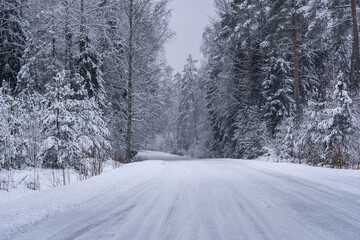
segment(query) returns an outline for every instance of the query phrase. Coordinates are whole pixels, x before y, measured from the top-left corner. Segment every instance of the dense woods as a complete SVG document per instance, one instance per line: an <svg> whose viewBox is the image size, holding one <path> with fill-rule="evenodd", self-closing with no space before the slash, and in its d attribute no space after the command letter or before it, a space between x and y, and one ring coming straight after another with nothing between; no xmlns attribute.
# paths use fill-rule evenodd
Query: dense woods
<svg viewBox="0 0 360 240"><path fill-rule="evenodd" d="M70 168L84 171L84 166L100 167L102 162L110 158L129 163L143 143L152 138L159 129L157 123L161 113L167 68L163 55L163 45L174 35L168 28L168 20L170 16L167 1L131 0L99 0L0 0L0 122L0 167L7 169L17 169L29 166L62 169Z"/></svg>
<svg viewBox="0 0 360 240"><path fill-rule="evenodd" d="M256 1L242 0L215 0L216 14L204 31L202 50L205 61L199 62L189 55L182 73L173 74L164 57L164 46L174 35L168 26L171 15L167 0L0 0L0 169L18 169L29 166L59 169L75 169L86 175L87 167L101 169L101 163L109 159L130 163L140 149L155 149L198 157L224 157L253 159L262 155L276 153L284 161L325 164L337 167L352 167L359 162L359 94L360 74L357 3L332 0L311 1L293 0Z"/></svg>
<svg viewBox="0 0 360 240"><path fill-rule="evenodd" d="M359 161L358 96L359 79L358 74L358 20L356 12L357 1L350 1L345 6L343 1L330 0L314 1L285 0L267 1L257 1L237 0L229 1L217 0L216 5L218 15L204 32L203 50L206 60L204 67L206 74L205 80L207 105L212 132L208 145L213 156L221 157L254 158L266 152L269 148L274 150L287 161L306 162L314 164L323 163L338 167L352 166Z"/></svg>

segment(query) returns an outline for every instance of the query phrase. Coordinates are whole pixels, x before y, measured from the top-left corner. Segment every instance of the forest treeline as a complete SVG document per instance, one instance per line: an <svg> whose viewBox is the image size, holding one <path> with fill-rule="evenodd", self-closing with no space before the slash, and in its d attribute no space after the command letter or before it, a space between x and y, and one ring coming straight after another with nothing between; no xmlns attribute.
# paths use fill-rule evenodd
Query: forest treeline
<svg viewBox="0 0 360 240"><path fill-rule="evenodd" d="M168 0L0 0L0 168L13 169L29 166L62 169L72 168L84 172L90 166L98 173L102 163L110 158L130 163L139 149L153 149L200 157L254 158L274 152L286 161L326 164L336 167L352 167L359 162L359 103L360 63L359 57L357 3L353 0L344 5L343 1L331 0L276 0L272 1L226 0L215 0L216 15L211 19L203 34L202 50L205 60L199 63L190 55L182 72L174 75L164 56L164 45L175 35L168 26L171 13Z"/></svg>
<svg viewBox="0 0 360 240"><path fill-rule="evenodd" d="M163 55L163 46L173 35L168 26L170 12L167 0L153 1L142 0L0 0L0 168L15 169L29 166L62 169L72 168L81 171L90 167L101 170L101 163L110 158L119 161L130 162L138 149L158 132L161 126L158 120L162 115L165 83L165 79L170 79Z"/></svg>
<svg viewBox="0 0 360 240"><path fill-rule="evenodd" d="M359 61L357 1L317 0L304 1L300 0L253 1L247 0L215 0L216 15L204 32L202 50L206 60L196 72L198 85L202 90L202 106L206 108L207 121L200 125L194 116L188 115L193 121L193 143L207 149L206 153L213 157L252 158L274 151L284 160L296 162L307 162L313 164L326 164L337 167L351 167L359 162ZM207 136L199 141L196 133L209 128ZM185 68L183 79L190 79L189 68ZM183 94L188 92L186 83L182 88ZM188 143L182 143L183 148L188 149Z"/></svg>

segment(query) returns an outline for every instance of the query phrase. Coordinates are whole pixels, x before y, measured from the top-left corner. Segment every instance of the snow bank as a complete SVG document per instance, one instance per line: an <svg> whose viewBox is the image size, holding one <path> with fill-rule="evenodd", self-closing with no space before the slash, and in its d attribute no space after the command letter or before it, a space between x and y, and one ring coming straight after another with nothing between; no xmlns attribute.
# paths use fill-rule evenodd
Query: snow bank
<svg viewBox="0 0 360 240"><path fill-rule="evenodd" d="M0 204L4 204L4 203L28 196L34 194L34 190L33 190L28 187L36 181L38 185L37 191L42 191L56 186L60 186L62 182L63 174L62 170L43 169L39 169L27 168L29 169L7 171L3 169L0 173L0 181L3 180L8 184L8 192L0 190ZM74 170L70 170L65 171L67 185L80 181L78 173ZM108 162L104 164L103 173L110 171L114 169L114 162ZM56 181L54 183L54 176Z"/></svg>
<svg viewBox="0 0 360 240"><path fill-rule="evenodd" d="M0 191L0 217L1 221L0 228L0 239L7 239L17 232L26 230L29 226L36 222L40 221L46 217L53 216L62 213L92 200L105 196L111 200L112 194L116 195L152 178L153 176L158 174L166 168L166 164L162 162L146 161L148 162L130 164L114 170L81 182L75 182L69 185L55 188L50 188L40 191L33 191L24 189L16 190L8 192L4 191Z"/></svg>
<svg viewBox="0 0 360 240"><path fill-rule="evenodd" d="M283 176L287 176L290 180L294 178L302 179L305 182L310 182L327 186L327 187L351 193L360 195L360 171L353 170L349 169L337 169L317 167L309 166L304 164L284 163L280 163L249 160L244 160L242 164L248 167L272 174L273 175Z"/></svg>

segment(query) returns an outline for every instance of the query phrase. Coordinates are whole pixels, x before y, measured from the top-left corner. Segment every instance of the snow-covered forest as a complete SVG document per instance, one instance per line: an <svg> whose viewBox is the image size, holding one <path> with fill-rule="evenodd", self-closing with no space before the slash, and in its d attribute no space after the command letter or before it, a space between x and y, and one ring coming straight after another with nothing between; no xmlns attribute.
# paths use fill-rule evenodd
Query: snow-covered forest
<svg viewBox="0 0 360 240"><path fill-rule="evenodd" d="M236 0L231 1L217 0L216 5L218 17L214 19L204 33L203 51L206 61L199 71L199 78L202 86L210 127L210 136L205 144L213 157L255 158L265 153L267 149L273 150L285 160L293 162L306 162L312 164L328 164L334 167L352 167L359 162L359 86L360 76L358 28L357 1L315 0L303 1L291 0L258 1Z"/></svg>
<svg viewBox="0 0 360 240"><path fill-rule="evenodd" d="M217 157L253 159L263 155L276 154L281 161L304 162L314 165L323 164L338 168L353 168L358 164L360 152L360 114L359 95L360 73L357 2L353 0L344 5L343 1L331 0L277 0L271 1L215 0L216 15L204 30L202 49L205 60L201 61L189 56L182 72L175 74L165 59L164 47L175 35L169 27L171 12L168 0L0 0L0 169L21 169L29 167L53 169L72 169L85 176L101 174L103 163L110 159L124 163L134 162L137 152L144 149L159 150L198 158Z"/></svg>
<svg viewBox="0 0 360 240"><path fill-rule="evenodd" d="M360 79L359 26L360 0L59 0L0 0L0 239L47 239L214 240L265 239L288 240L359 240L360 232Z"/></svg>
<svg viewBox="0 0 360 240"><path fill-rule="evenodd" d="M138 150L151 140L161 129L160 120L163 111L167 82L170 78L163 54L163 46L173 35L168 26L170 11L166 1L131 0L127 1L109 0L100 1L78 0L1 0L0 4L0 112L0 167L7 169L20 169L28 166L61 169L73 168L86 175L89 165L96 174L101 172L101 164L108 159L129 163Z"/></svg>
<svg viewBox="0 0 360 240"><path fill-rule="evenodd" d="M168 139L166 143L173 143L167 151L181 151L196 157L224 157L253 159L262 155L275 154L283 161L326 165L338 168L352 168L359 164L359 123L359 88L360 74L358 32L357 1L349 1L349 5L345 5L340 1L323 0L319 1L275 0L277 1L217 0L215 4L217 16L211 20L204 32L202 50L205 60L201 64L189 57L182 73L175 74L173 82L172 107L172 139Z"/></svg>

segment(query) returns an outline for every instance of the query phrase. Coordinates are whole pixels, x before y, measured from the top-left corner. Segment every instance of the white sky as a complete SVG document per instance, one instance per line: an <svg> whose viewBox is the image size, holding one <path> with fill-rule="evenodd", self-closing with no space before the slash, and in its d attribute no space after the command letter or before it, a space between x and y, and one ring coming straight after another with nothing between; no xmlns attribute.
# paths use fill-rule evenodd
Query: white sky
<svg viewBox="0 0 360 240"><path fill-rule="evenodd" d="M168 63L174 70L174 73L182 71L187 57L190 53L196 61L201 59L200 47L202 42L202 35L205 27L210 24L209 17L214 15L214 0L171 0L170 5L172 9L172 17L170 21L170 28L177 34L174 38L166 47L166 55Z"/></svg>

